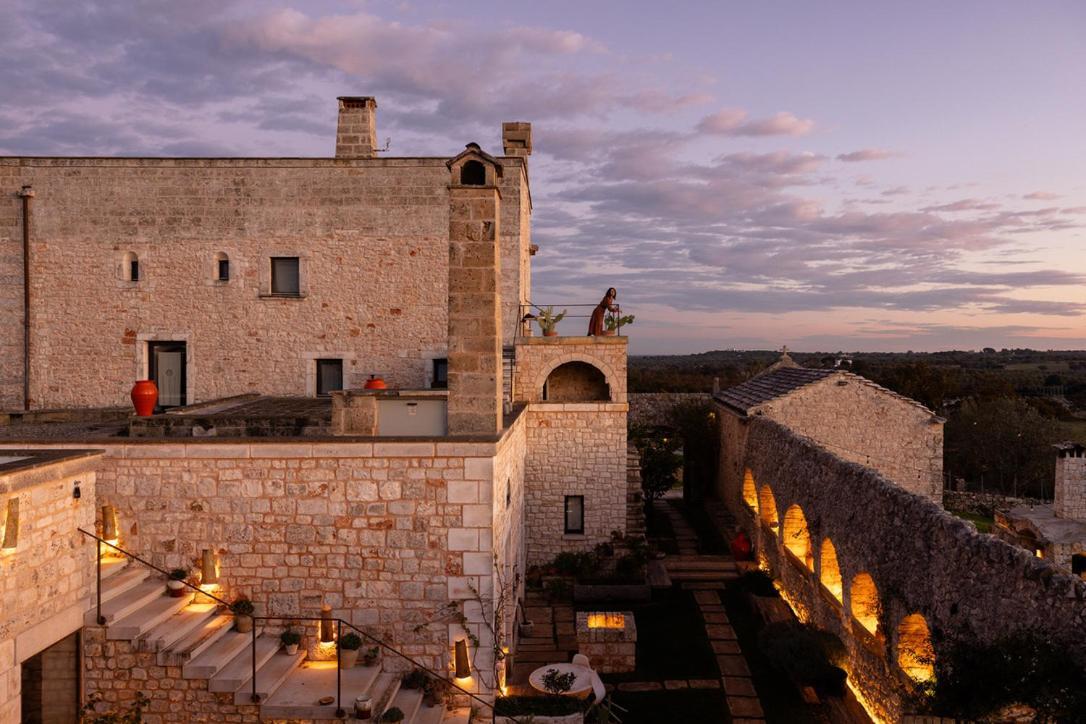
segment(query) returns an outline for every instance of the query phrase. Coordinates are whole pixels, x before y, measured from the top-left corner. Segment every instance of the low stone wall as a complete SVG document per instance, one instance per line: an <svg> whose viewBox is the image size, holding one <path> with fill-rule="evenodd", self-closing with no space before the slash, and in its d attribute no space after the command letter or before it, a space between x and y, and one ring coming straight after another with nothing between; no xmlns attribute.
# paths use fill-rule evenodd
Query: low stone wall
<svg viewBox="0 0 1086 724"><path fill-rule="evenodd" d="M583 611L576 614L576 633L579 653L588 657L592 668L601 673L617 673L634 671L636 667L636 653L637 629L634 614L630 611L604 613Z"/></svg>
<svg viewBox="0 0 1086 724"><path fill-rule="evenodd" d="M669 415L674 408L685 403L698 402L710 403L711 393L628 393L629 407L629 424L631 428L664 426L670 424Z"/></svg>
<svg viewBox="0 0 1086 724"><path fill-rule="evenodd" d="M759 491L756 511L743 502L741 490L732 485L724 490L725 502L752 536L760 559L782 583L783 594L801 618L839 636L848 647L850 679L870 709L886 720L897 721L903 713L907 677L899 664L904 617L919 614L928 628L936 659L948 644L958 641L987 643L1018 631L1031 630L1066 648L1069 655L1086 664L1086 583L1058 571L1025 551L978 532L929 500L899 488L868 467L846 461L769 419L755 418L750 420L741 468L750 468ZM869 612L878 626L873 634L859 620Z"/></svg>
<svg viewBox="0 0 1086 724"><path fill-rule="evenodd" d="M1047 502L1034 498L1021 498L1008 496L995 493L983 493L977 492L944 490L943 504L946 509L966 513L991 517L996 510L1006 510L1021 505L1041 505Z"/></svg>

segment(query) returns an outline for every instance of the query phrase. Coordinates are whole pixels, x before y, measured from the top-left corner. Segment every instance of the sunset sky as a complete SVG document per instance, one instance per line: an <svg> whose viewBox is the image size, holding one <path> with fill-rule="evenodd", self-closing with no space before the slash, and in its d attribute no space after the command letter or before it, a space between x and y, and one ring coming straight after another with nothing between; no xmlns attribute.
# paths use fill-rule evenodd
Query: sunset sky
<svg viewBox="0 0 1086 724"><path fill-rule="evenodd" d="M332 156L337 95L376 95L379 136L393 155L454 155L471 139L499 154L501 121L532 121L536 145L531 161L535 243L533 302L547 304L597 301L608 286L617 286L623 309L638 316L630 332L633 353L695 352L712 349L789 347L799 350L928 350L987 346L1086 349L1086 3L1006 0L639 2L382 2L91 1L0 0L0 155L116 155Z"/></svg>

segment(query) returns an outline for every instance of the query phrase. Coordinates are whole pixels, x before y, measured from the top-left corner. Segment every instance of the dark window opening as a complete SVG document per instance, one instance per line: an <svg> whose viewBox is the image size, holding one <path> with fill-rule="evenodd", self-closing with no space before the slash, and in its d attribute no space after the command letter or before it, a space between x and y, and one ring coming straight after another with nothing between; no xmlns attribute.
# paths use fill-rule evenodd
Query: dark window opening
<svg viewBox="0 0 1086 724"><path fill-rule="evenodd" d="M474 160L468 160L461 168L461 174L460 181L462 185L482 186L486 184L486 168L481 162Z"/></svg>
<svg viewBox="0 0 1086 724"><path fill-rule="evenodd" d="M584 496L565 496L564 525L565 534L584 534Z"/></svg>
<svg viewBox="0 0 1086 724"><path fill-rule="evenodd" d="M134 282L139 281L140 272L139 267L139 263L138 259L134 258L129 261L129 279Z"/></svg>
<svg viewBox="0 0 1086 724"><path fill-rule="evenodd" d="M1071 560L1072 574L1079 575L1086 574L1086 554L1073 554Z"/></svg>
<svg viewBox="0 0 1086 724"><path fill-rule="evenodd" d="M506 508L511 504L511 479L507 479L505 500Z"/></svg>
<svg viewBox="0 0 1086 724"><path fill-rule="evenodd" d="M271 292L275 294L296 296L300 294L299 257L271 257Z"/></svg>
<svg viewBox="0 0 1086 724"><path fill-rule="evenodd" d="M219 281L228 281L230 277L230 264L228 259L219 259L217 265L217 277Z"/></svg>
<svg viewBox="0 0 1086 724"><path fill-rule="evenodd" d="M317 369L317 394L320 396L327 396L331 391L343 390L343 361L340 359L316 359Z"/></svg>
<svg viewBox="0 0 1086 724"><path fill-rule="evenodd" d="M437 389L444 389L448 387L448 359L433 359L433 367L432 388Z"/></svg>

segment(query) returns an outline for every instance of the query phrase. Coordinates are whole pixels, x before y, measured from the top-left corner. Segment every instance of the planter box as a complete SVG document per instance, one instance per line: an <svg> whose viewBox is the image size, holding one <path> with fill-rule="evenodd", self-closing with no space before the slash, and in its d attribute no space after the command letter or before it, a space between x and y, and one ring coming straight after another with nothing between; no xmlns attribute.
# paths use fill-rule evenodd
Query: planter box
<svg viewBox="0 0 1086 724"><path fill-rule="evenodd" d="M573 596L575 602L600 602L623 601L646 602L651 600L651 588L647 583L633 584L582 584L578 583L573 586Z"/></svg>
<svg viewBox="0 0 1086 724"><path fill-rule="evenodd" d="M528 714L519 715L515 718L506 716L496 716L494 719L495 724L525 724L529 722L532 724L583 724L584 720L584 714L580 712L559 716L548 716Z"/></svg>

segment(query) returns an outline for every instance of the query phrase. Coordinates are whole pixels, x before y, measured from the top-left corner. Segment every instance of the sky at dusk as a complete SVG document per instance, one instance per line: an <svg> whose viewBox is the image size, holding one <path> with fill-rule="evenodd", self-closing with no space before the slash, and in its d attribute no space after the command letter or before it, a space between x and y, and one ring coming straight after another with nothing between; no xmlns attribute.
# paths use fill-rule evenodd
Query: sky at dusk
<svg viewBox="0 0 1086 724"><path fill-rule="evenodd" d="M788 347L802 351L971 349L985 346L1086 349L1086 3L1011 0L695 2L301 2L0 0L0 155L332 156L338 95L376 95L379 136L393 155L454 155L472 140L499 154L501 121L532 121L535 147L530 166L534 211L533 302L548 304L597 301L608 286L617 286L624 310L638 315L630 332L632 353L681 353L715 349Z"/></svg>

